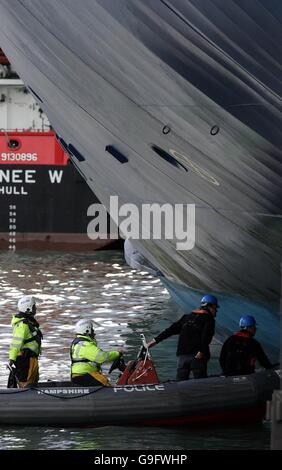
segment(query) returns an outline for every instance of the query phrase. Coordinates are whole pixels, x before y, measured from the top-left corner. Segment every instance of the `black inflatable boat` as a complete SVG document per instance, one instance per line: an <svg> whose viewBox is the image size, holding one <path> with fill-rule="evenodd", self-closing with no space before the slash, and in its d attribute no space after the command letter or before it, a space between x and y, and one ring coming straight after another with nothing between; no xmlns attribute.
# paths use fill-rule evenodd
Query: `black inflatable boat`
<svg viewBox="0 0 282 470"><path fill-rule="evenodd" d="M228 377L216 377L188 381L154 384L115 386L111 388L103 387L79 387L67 382L43 383L39 386L25 389L1 389L0 394L0 424L80 426L127 425L174 425L234 422L253 422L264 418L266 400L270 399L274 389L279 389L279 376L277 371L270 370L253 374L248 376Z"/></svg>
<svg viewBox="0 0 282 470"><path fill-rule="evenodd" d="M210 424L219 423L249 423L261 420L265 414L266 401L270 400L274 389L279 389L281 370L273 369L245 376L237 376L229 377L219 376L202 379L175 382L158 383L158 378L148 350L143 345L136 360L129 362L127 366L116 363L111 368L118 367L123 371L115 387L82 387L69 382L50 382L42 383L37 386L23 389L0 389L0 424L26 425L87 426L123 425L149 425L153 426Z"/></svg>

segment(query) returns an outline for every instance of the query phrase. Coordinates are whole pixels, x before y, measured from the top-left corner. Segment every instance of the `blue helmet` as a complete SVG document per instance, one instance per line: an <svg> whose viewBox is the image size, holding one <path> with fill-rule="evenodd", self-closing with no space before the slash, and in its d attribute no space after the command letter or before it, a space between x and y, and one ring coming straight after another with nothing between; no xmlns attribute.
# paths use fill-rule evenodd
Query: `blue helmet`
<svg viewBox="0 0 282 470"><path fill-rule="evenodd" d="M250 327L255 327L256 325L256 321L254 317L250 315L245 315L240 318L239 325L240 328L243 329Z"/></svg>
<svg viewBox="0 0 282 470"><path fill-rule="evenodd" d="M201 306L206 307L204 306L212 305L216 305L219 309L218 301L216 297L212 295L208 294L206 295L204 295L201 300Z"/></svg>

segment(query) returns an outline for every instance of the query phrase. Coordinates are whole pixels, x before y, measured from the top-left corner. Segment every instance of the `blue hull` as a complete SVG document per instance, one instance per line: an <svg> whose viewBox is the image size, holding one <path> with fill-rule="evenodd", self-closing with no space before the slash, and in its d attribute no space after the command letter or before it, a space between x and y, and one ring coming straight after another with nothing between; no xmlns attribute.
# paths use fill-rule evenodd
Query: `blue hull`
<svg viewBox="0 0 282 470"><path fill-rule="evenodd" d="M238 330L238 324L241 316L247 314L253 315L256 319L258 324L256 339L260 341L268 355L274 363L279 362L280 323L278 314L279 306L269 304L255 303L245 298L238 296L225 295L221 293L218 294L220 308L217 313L216 324L216 336L220 339L224 340L230 334ZM191 312L198 305L203 292L192 290L183 285L174 283L163 277L161 277L162 282L176 302L185 313Z"/></svg>

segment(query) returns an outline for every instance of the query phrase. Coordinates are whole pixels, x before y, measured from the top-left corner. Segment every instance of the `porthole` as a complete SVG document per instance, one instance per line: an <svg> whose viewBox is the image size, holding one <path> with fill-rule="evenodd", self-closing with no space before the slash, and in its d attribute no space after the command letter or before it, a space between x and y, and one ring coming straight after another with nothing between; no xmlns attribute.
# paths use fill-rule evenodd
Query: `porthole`
<svg viewBox="0 0 282 470"><path fill-rule="evenodd" d="M163 134L166 135L170 133L171 129L169 126L165 125L162 130Z"/></svg>
<svg viewBox="0 0 282 470"><path fill-rule="evenodd" d="M11 149L16 150L20 148L21 146L21 142L19 140L15 139L9 139L8 143L8 147Z"/></svg>
<svg viewBox="0 0 282 470"><path fill-rule="evenodd" d="M219 126L215 125L210 129L210 133L213 137L214 136L218 134L220 129Z"/></svg>

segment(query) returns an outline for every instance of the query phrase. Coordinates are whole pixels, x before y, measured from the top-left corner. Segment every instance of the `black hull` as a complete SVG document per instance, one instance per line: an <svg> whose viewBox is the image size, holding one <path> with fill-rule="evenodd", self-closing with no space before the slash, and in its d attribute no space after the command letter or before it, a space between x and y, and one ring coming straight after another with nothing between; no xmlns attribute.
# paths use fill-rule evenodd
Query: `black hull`
<svg viewBox="0 0 282 470"><path fill-rule="evenodd" d="M109 238L91 240L87 234L87 227L93 217L87 215L88 207L99 202L96 197L72 164L65 166L53 165L5 165L0 166L1 176L0 180L0 249L52 249L64 249L87 250L104 248L114 241Z"/></svg>
<svg viewBox="0 0 282 470"><path fill-rule="evenodd" d="M23 425L87 426L128 425L149 425L153 426L170 425L192 425L222 423L251 422L261 420L265 413L266 400L270 399L274 389L279 389L279 378L277 373L273 371L256 373L246 377L234 377L230 378L220 377L205 379L166 383L157 385L143 385L107 388L103 387L85 387L73 386L69 383L46 383L31 389L5 389L0 391L0 424Z"/></svg>

